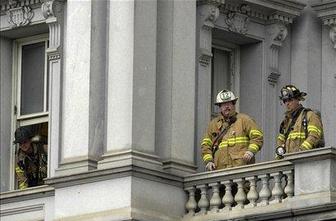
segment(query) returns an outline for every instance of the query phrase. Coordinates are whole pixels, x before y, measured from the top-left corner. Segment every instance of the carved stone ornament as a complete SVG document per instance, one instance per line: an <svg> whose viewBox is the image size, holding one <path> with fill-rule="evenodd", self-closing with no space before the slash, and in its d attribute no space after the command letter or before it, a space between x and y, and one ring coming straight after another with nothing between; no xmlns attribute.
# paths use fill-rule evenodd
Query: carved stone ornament
<svg viewBox="0 0 336 221"><path fill-rule="evenodd" d="M330 27L329 35L331 40L333 44L333 48L336 49L336 24L332 25Z"/></svg>
<svg viewBox="0 0 336 221"><path fill-rule="evenodd" d="M207 67L210 64L212 56L212 53L203 49L203 51L201 48L200 52L201 51L199 58L199 62L201 66Z"/></svg>
<svg viewBox="0 0 336 221"><path fill-rule="evenodd" d="M11 25L12 28L23 26L25 26L29 24L34 15L33 11L32 10L29 6L21 6L19 7L18 1L10 0L9 2L10 8L7 12L8 17L8 21Z"/></svg>
<svg viewBox="0 0 336 221"><path fill-rule="evenodd" d="M281 46L283 41L285 40L288 34L288 31L286 25L280 22L274 24L273 25L272 23L268 29L268 34L270 35L271 45L274 45Z"/></svg>
<svg viewBox="0 0 336 221"><path fill-rule="evenodd" d="M236 32L242 34L246 34L248 30L249 18L249 17L247 14L250 10L249 6L244 4L240 6L240 8L239 12L227 12L225 19L226 24L228 25L228 29L233 32Z"/></svg>
<svg viewBox="0 0 336 221"><path fill-rule="evenodd" d="M60 2L56 0L44 0L43 5L42 3L41 10L43 15L46 19L59 17L60 12L61 14L62 8Z"/></svg>

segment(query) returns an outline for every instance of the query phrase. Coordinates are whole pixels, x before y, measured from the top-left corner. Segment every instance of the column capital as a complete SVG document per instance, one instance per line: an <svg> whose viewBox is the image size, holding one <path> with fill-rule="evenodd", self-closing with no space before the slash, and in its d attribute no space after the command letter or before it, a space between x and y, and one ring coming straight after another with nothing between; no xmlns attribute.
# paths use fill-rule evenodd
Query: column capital
<svg viewBox="0 0 336 221"><path fill-rule="evenodd" d="M329 26L330 29L329 34L330 39L332 43L334 49L336 49L336 0L319 1L315 0L311 5L311 7L316 11L317 15L322 21L324 25Z"/></svg>

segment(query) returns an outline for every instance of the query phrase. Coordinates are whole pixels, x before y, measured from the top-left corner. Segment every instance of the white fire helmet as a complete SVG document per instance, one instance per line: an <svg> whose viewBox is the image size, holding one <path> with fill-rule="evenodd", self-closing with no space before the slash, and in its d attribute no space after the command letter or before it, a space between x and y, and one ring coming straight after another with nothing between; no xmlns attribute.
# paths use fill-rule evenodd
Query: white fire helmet
<svg viewBox="0 0 336 221"><path fill-rule="evenodd" d="M217 95L215 105L218 105L222 103L229 102L234 102L234 103L238 100L238 96L237 98L232 91L227 90L224 90L220 91Z"/></svg>

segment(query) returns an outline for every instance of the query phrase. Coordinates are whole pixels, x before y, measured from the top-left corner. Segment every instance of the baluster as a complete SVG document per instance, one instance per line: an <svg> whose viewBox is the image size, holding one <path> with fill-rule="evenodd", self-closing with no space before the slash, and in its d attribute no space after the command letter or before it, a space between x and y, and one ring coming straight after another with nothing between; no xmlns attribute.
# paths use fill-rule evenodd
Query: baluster
<svg viewBox="0 0 336 221"><path fill-rule="evenodd" d="M234 198L234 199L237 203L237 207L236 205L235 209L243 209L244 207L244 203L246 200L246 195L244 190L244 186L245 180L244 178L239 178L241 179L237 179L233 181L233 182L237 183L238 187L237 193L236 194Z"/></svg>
<svg viewBox="0 0 336 221"><path fill-rule="evenodd" d="M217 212L219 211L219 207L221 204L221 199L219 195L219 183L213 183L209 185L213 188L212 189L213 193L210 201L210 208L212 212Z"/></svg>
<svg viewBox="0 0 336 221"><path fill-rule="evenodd" d="M201 197L198 203L198 207L200 208L200 214L206 214L207 212L207 210L209 206L209 202L207 196L207 185L205 184L203 185L197 186L197 188L200 188L201 192Z"/></svg>
<svg viewBox="0 0 336 221"><path fill-rule="evenodd" d="M281 182L282 172L276 172L278 173L273 173L270 175L274 177L274 186L272 192L272 196L274 196L272 203L281 203L282 201L282 197L284 192L282 186L281 187Z"/></svg>
<svg viewBox="0 0 336 221"><path fill-rule="evenodd" d="M232 209L232 205L234 201L233 195L232 195L231 191L232 181L231 180L222 182L221 183L225 185L225 195L223 197L222 201L225 206L223 209L224 210L230 210Z"/></svg>
<svg viewBox="0 0 336 221"><path fill-rule="evenodd" d="M259 196L257 191L256 189L257 181L257 177L255 176L251 177L248 177L247 179L250 183L250 189L247 195L247 198L249 201L250 202L248 206L245 207L256 207L257 205L256 201L257 201Z"/></svg>
<svg viewBox="0 0 336 221"><path fill-rule="evenodd" d="M197 203L195 199L195 187L189 187L185 189L189 194L189 198L186 204L186 208L188 212L187 215L193 216L195 213L195 211L197 207Z"/></svg>
<svg viewBox="0 0 336 221"><path fill-rule="evenodd" d="M284 191L288 198L292 198L294 194L294 187L293 172L291 171L284 171L284 173L287 177L287 183L285 188Z"/></svg>
<svg viewBox="0 0 336 221"><path fill-rule="evenodd" d="M265 174L267 175L260 175L259 178L261 178L262 182L262 188L259 194L260 199L261 197L261 202L258 204L262 206L270 204L269 203L269 199L271 195L271 192L269 188L269 174Z"/></svg>

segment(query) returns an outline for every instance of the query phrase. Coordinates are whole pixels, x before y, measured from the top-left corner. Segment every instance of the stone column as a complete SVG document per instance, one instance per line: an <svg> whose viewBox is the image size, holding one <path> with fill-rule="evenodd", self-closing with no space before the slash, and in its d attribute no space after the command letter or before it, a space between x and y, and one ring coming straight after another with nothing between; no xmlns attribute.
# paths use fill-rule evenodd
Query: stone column
<svg viewBox="0 0 336 221"><path fill-rule="evenodd" d="M60 138L61 106L61 88L62 68L63 34L63 29L64 25L63 20L64 2L57 0L48 0L43 3L41 7L42 13L49 28L49 46L46 51L48 56L49 94L49 129L48 133L49 137L48 148L49 148L48 164L49 176L55 176L55 171L58 167L59 159L60 142Z"/></svg>
<svg viewBox="0 0 336 221"><path fill-rule="evenodd" d="M336 22L336 9L335 11L336 4L336 0L330 0L328 1L314 1L314 4L312 4L312 8L317 12L317 16L322 20L322 59L321 57L322 64L322 68L321 72L323 89L321 96L321 111L322 119L324 126L324 133L326 145L336 146L336 126L336 114L335 116L336 108L335 104L336 102L336 97L334 96L336 89Z"/></svg>
<svg viewBox="0 0 336 221"><path fill-rule="evenodd" d="M66 55L64 59L65 64L64 73L62 77L62 101L61 108L62 112L61 121L61 150L60 165L56 172L59 175L88 171L97 167L97 162L100 158L103 151L104 139L105 105L105 87L106 27L106 1L90 1L68 0L66 11L67 20L65 29L64 54Z"/></svg>
<svg viewBox="0 0 336 221"><path fill-rule="evenodd" d="M219 5L225 3L225 1L208 1L200 1L200 2L197 8L197 16L196 45L197 53L196 60L197 58L196 65L197 68L196 73L196 86L197 90L196 97L197 95L196 104L196 117L197 127L195 145L195 151L197 154L197 161L202 162L200 151L200 143L205 131L211 117L211 95L211 72L212 50L212 30L217 19L219 15Z"/></svg>
<svg viewBox="0 0 336 221"><path fill-rule="evenodd" d="M310 6L308 5L303 11L301 16L298 17L293 24L292 33L291 75L290 82L297 86L299 89L308 93L308 95L304 105L312 109L321 109L321 93L322 89L321 78L322 78L321 71L322 67L321 60L322 49L321 51L321 25L319 20Z"/></svg>
<svg viewBox="0 0 336 221"><path fill-rule="evenodd" d="M157 1L147 1L143 0L137 1L132 0L126 1L114 1L110 0L108 5L109 11L108 22L109 20L108 55L107 98L107 115L106 148L103 158L99 163L99 168L104 168L129 165L137 165L161 168L161 163L159 162L155 152L155 122L156 58L157 6Z"/></svg>
<svg viewBox="0 0 336 221"><path fill-rule="evenodd" d="M163 159L163 168L167 171L178 174L183 174L190 173L195 171L194 160L195 108L195 62L196 2L175 0L175 1L158 0L158 49L157 72L156 119L156 148L158 153Z"/></svg>

